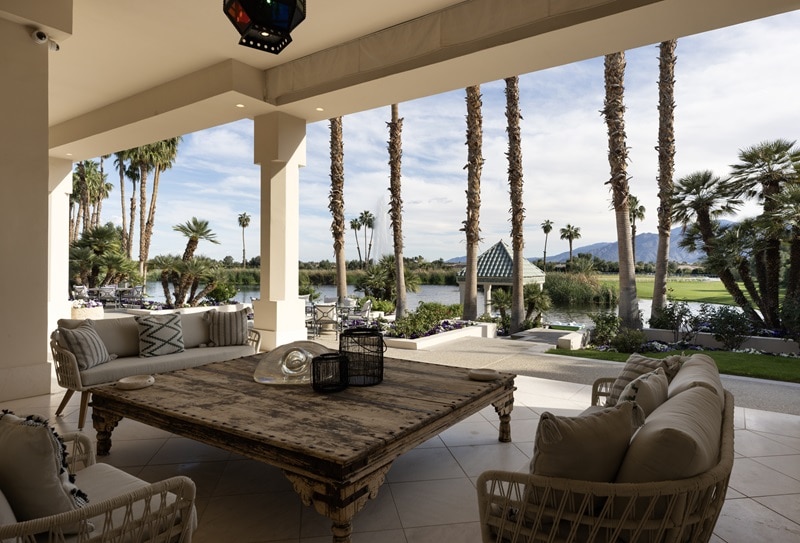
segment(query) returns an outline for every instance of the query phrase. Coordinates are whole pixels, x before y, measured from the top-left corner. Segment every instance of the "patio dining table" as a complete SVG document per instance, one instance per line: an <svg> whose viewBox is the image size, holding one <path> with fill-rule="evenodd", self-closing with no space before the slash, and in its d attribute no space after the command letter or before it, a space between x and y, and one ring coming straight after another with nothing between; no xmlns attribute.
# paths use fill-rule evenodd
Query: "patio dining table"
<svg viewBox="0 0 800 543"><path fill-rule="evenodd" d="M251 356L158 375L153 385L139 390L124 390L112 385L93 389L92 418L96 430L98 455L110 454L112 431L123 416L281 468L303 501L331 520L334 543L350 543L353 517L378 491L394 459L491 404L499 416L499 441L510 441L510 413L513 408L514 374L500 373L491 381L471 380L467 368L385 358L383 382L377 386L354 387L332 394L316 393L311 386L270 386L254 382L253 371L266 352Z"/></svg>

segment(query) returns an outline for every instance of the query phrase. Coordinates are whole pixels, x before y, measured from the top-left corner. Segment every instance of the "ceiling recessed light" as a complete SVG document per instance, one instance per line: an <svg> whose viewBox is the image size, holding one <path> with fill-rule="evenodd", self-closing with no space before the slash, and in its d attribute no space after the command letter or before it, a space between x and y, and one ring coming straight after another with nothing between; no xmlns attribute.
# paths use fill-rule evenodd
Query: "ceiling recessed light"
<svg viewBox="0 0 800 543"><path fill-rule="evenodd" d="M239 103L235 105L235 107L239 108L243 108L246 106L243 104Z"/></svg>
<svg viewBox="0 0 800 543"><path fill-rule="evenodd" d="M324 108L320 107L314 108L319 112L323 112L324 110Z"/></svg>
<svg viewBox="0 0 800 543"><path fill-rule="evenodd" d="M66 153L66 156L70 157L74 155L71 153Z"/></svg>

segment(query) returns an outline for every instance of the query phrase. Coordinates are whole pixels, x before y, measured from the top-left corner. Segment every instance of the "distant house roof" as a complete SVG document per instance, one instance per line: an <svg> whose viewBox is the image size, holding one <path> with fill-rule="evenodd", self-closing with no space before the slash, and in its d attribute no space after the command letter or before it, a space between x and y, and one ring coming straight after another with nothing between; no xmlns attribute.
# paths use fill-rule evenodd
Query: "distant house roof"
<svg viewBox="0 0 800 543"><path fill-rule="evenodd" d="M478 283L489 283L498 285L511 284L513 267L513 254L509 247L501 240L483 253L478 257L477 268ZM546 273L526 259L523 259L523 284L534 283L544 283ZM462 268L458 275L457 280L462 283L465 278L466 268Z"/></svg>

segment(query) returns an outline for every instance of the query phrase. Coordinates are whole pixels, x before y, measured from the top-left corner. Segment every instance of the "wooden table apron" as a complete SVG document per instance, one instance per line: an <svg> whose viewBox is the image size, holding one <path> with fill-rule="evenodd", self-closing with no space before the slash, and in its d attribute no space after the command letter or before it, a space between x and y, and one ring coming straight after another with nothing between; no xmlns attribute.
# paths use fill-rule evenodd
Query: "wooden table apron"
<svg viewBox="0 0 800 543"><path fill-rule="evenodd" d="M514 375L502 373L500 379L486 383L468 379L468 369L387 358L384 362L384 381L375 387L354 387L329 395L315 393L310 386L273 386L256 383L251 377L262 354L158 375L153 386L137 390L119 390L112 385L93 389L93 423L96 430L98 455L110 454L112 429L125 417L278 467L283 470L306 505L313 504L316 510L333 521L334 542L350 542L351 519L377 491L394 459L492 403L500 418L500 441L510 441L510 413L513 407Z"/></svg>

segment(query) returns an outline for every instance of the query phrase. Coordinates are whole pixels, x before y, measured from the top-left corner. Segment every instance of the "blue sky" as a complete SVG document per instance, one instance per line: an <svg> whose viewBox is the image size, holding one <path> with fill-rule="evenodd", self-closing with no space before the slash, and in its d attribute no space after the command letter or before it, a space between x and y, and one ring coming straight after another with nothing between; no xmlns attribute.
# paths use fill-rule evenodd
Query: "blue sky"
<svg viewBox="0 0 800 543"><path fill-rule="evenodd" d="M800 57L800 11L678 40L676 86L676 178L706 168L725 178L741 149L772 138L798 139L800 109L797 98ZM574 247L615 240L615 223L609 200L606 126L600 112L604 100L602 57L520 77L523 147L526 257L541 257L544 241L540 223L549 218L555 227L548 240L548 255L568 251L568 242L559 239L557 230L569 223L582 229ZM260 253L259 169L252 163L252 121L246 120L185 135L174 167L162 174L151 254L182 253L186 240L171 227L195 216L208 221L221 244L201 243L197 253L219 259L229 255L240 261L243 237L236 218L244 211L252 217L245 234L248 258ZM464 233L459 231L465 216L466 162L464 89L399 104L403 126L404 255L446 259L465 255ZM377 217L375 240L379 253L392 252L387 212L389 106L343 117L346 222L368 209ZM653 45L626 52L626 121L631 191L646 208L645 220L638 224L638 232L656 232L657 108L658 47ZM504 81L482 84L484 130L481 223L484 250L501 239L509 240ZM307 126L307 165L300 171L300 260L333 260L328 203L329 185L329 122L319 122ZM108 179L116 185L103 209L103 220L120 223L118 178L112 173ZM352 229L347 231L346 258L358 258ZM739 216L755 216L758 207L748 204Z"/></svg>

